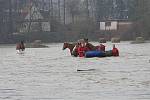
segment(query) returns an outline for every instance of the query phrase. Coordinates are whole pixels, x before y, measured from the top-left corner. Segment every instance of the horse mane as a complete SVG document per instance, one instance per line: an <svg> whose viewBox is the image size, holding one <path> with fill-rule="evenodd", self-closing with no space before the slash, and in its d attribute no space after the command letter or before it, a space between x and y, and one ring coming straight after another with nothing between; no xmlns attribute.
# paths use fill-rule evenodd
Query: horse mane
<svg viewBox="0 0 150 100"><path fill-rule="evenodd" d="M74 43L64 42L64 44L72 45L76 45L78 43Z"/></svg>
<svg viewBox="0 0 150 100"><path fill-rule="evenodd" d="M24 44L18 43L16 45L16 50L22 49L26 49L25 48Z"/></svg>
<svg viewBox="0 0 150 100"><path fill-rule="evenodd" d="M74 47L75 47L76 43L72 43L64 42L64 45L67 45L67 47L70 51L71 54Z"/></svg>

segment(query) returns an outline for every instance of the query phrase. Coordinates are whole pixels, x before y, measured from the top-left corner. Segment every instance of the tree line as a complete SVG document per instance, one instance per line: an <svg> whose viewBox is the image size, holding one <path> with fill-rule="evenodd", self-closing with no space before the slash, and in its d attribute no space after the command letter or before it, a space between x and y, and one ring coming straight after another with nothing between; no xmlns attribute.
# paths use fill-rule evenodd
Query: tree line
<svg viewBox="0 0 150 100"><path fill-rule="evenodd" d="M149 22L150 6L149 8L150 1L148 0L0 0L0 34L2 39L9 40L10 37L11 39L12 33L15 33L19 31L18 29L21 25L23 21L24 19L22 16L24 10L29 8L31 5L31 3L37 7L39 11L43 11L48 17L46 18L50 23L51 32L60 32L74 34L79 34L79 37L93 36L95 32L99 31L99 21L103 20L112 19L123 19L128 20L134 23L133 26L133 34L135 34L135 36L142 36L147 38L150 37L150 27Z"/></svg>

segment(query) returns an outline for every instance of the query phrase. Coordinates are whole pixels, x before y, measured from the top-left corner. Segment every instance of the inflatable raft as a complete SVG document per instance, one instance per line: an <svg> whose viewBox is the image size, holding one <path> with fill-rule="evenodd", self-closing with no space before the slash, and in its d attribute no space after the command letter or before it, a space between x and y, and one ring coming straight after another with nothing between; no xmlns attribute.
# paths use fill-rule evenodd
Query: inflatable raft
<svg viewBox="0 0 150 100"><path fill-rule="evenodd" d="M99 51L87 51L85 54L86 59L87 58L96 57L105 57L105 52Z"/></svg>
<svg viewBox="0 0 150 100"><path fill-rule="evenodd" d="M112 50L110 50L105 52L99 51L87 51L85 54L85 58L99 57L108 57L112 56Z"/></svg>

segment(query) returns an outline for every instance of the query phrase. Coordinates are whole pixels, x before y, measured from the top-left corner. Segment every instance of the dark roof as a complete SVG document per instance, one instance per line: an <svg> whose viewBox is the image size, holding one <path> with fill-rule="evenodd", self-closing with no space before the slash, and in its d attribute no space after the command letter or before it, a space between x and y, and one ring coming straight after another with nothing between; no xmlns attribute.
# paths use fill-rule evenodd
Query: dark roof
<svg viewBox="0 0 150 100"><path fill-rule="evenodd" d="M128 22L130 20L128 19L108 19L104 20L100 20L100 22L113 21L119 21Z"/></svg>

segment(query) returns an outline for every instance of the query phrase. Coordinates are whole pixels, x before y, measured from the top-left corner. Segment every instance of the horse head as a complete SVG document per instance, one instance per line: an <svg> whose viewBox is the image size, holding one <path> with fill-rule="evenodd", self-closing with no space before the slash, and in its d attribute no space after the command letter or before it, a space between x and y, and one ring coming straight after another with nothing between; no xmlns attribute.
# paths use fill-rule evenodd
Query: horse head
<svg viewBox="0 0 150 100"><path fill-rule="evenodd" d="M63 45L63 46L62 50L66 50L64 49L68 48L68 43L66 41Z"/></svg>
<svg viewBox="0 0 150 100"><path fill-rule="evenodd" d="M21 48L22 52L25 48L25 47L23 43L18 43L16 46L16 50L20 50Z"/></svg>
<svg viewBox="0 0 150 100"><path fill-rule="evenodd" d="M63 45L62 51L63 50L67 49L66 48L70 49L70 51L72 51L76 44L73 43L73 44L65 42Z"/></svg>

